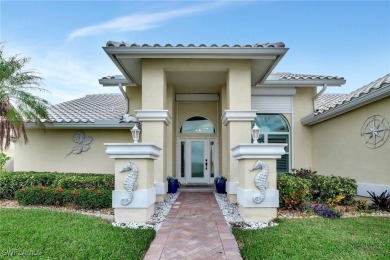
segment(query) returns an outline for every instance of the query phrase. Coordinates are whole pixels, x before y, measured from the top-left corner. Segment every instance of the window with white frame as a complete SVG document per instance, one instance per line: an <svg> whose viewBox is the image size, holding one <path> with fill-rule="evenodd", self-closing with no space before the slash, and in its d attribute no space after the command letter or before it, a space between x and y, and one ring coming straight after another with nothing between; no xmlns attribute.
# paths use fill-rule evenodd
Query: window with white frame
<svg viewBox="0 0 390 260"><path fill-rule="evenodd" d="M252 123L252 128L255 122L260 129L260 135L258 141L260 143L287 143L287 146L285 148L286 154L279 159L277 159L277 172L280 173L285 172L289 172L290 168L290 145L290 133L288 123L284 116L279 114L257 114L257 116Z"/></svg>

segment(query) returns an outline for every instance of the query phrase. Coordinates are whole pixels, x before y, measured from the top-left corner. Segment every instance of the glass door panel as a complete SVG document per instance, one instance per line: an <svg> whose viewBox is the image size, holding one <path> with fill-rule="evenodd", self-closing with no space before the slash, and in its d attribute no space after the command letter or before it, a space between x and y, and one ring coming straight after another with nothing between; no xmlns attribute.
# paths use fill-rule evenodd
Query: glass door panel
<svg viewBox="0 0 390 260"><path fill-rule="evenodd" d="M204 173L204 164L205 160L204 155L204 150L205 142L203 141L192 141L191 144L191 177L194 178L203 178L205 174Z"/></svg>
<svg viewBox="0 0 390 260"><path fill-rule="evenodd" d="M209 153L209 143L207 139L194 139L188 138L187 147L186 151L188 157L186 167L186 177L187 183L208 183L210 176Z"/></svg>

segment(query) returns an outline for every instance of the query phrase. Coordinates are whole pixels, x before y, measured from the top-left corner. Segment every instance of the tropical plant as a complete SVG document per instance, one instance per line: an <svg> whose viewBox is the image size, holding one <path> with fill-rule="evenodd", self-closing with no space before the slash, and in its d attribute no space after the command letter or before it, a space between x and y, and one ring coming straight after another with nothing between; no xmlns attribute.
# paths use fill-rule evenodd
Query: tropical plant
<svg viewBox="0 0 390 260"><path fill-rule="evenodd" d="M381 210L385 210L390 212L390 192L388 193L387 194L387 190L378 195L376 195L375 192L371 192L367 191L369 193L371 201L374 203L373 208Z"/></svg>
<svg viewBox="0 0 390 260"><path fill-rule="evenodd" d="M325 204L317 204L313 207L313 211L317 213L319 215L325 218L339 218L341 217L341 213L337 212L331 208L329 207Z"/></svg>
<svg viewBox="0 0 390 260"><path fill-rule="evenodd" d="M46 91L40 87L42 79L35 71L23 69L30 60L29 58L23 58L16 55L9 57L4 57L3 46L0 46L0 131L0 149L3 150L9 147L11 139L17 140L22 136L26 144L28 139L24 123L24 120L33 121L38 124L42 125L40 119L48 118L47 109L48 101L31 93L33 91Z"/></svg>
<svg viewBox="0 0 390 260"><path fill-rule="evenodd" d="M227 178L223 176L216 176L214 179L214 183L223 183L227 181Z"/></svg>
<svg viewBox="0 0 390 260"><path fill-rule="evenodd" d="M168 182L172 182L176 179L175 178L171 176L167 176L166 178Z"/></svg>
<svg viewBox="0 0 390 260"><path fill-rule="evenodd" d="M0 170L3 171L4 169L5 164L11 159L8 155L2 152L0 152Z"/></svg>

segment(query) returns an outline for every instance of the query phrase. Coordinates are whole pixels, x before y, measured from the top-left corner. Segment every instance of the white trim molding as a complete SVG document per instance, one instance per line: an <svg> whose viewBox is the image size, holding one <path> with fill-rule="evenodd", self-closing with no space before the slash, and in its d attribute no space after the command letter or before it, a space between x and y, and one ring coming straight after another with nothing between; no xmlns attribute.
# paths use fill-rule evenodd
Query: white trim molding
<svg viewBox="0 0 390 260"><path fill-rule="evenodd" d="M156 190L156 195L165 195L168 191L168 187L167 182L154 182L154 186Z"/></svg>
<svg viewBox="0 0 390 260"><path fill-rule="evenodd" d="M357 195L364 197L370 197L370 195L366 192L368 191L373 192L377 195L379 195L386 190L390 192L390 185L384 185L368 183L357 183L358 187L357 188Z"/></svg>
<svg viewBox="0 0 390 260"><path fill-rule="evenodd" d="M108 154L110 158L136 158L157 159L160 155L160 150L162 149L152 144L142 143L105 143L106 149L106 154Z"/></svg>
<svg viewBox="0 0 390 260"><path fill-rule="evenodd" d="M225 110L222 116L222 121L223 125L227 125L229 122L236 121L241 121L239 122L248 121L253 121L256 117L256 110Z"/></svg>
<svg viewBox="0 0 390 260"><path fill-rule="evenodd" d="M165 123L166 125L170 125L172 121L172 118L168 110L135 110L137 119L141 122L148 121L161 121Z"/></svg>
<svg viewBox="0 0 390 260"><path fill-rule="evenodd" d="M275 208L279 207L279 191L275 189L266 189L266 194L264 200L260 203L258 204L254 203L253 198L259 195L260 191L253 189L244 189L240 187L237 187L237 201L242 207L249 208Z"/></svg>
<svg viewBox="0 0 390 260"><path fill-rule="evenodd" d="M122 205L121 201L122 199L127 197L128 195L126 191L124 190L114 190L112 193L112 207L115 208L148 208L156 202L156 193L155 186L151 188L146 190L138 190L134 191L134 194L133 199L131 203L127 205Z"/></svg>
<svg viewBox="0 0 390 260"><path fill-rule="evenodd" d="M231 182L227 181L226 184L226 190L227 194L231 195L232 194L237 194L238 182Z"/></svg>
<svg viewBox="0 0 390 260"><path fill-rule="evenodd" d="M257 144L253 143L249 144L239 144L231 149L232 151L232 156L236 159L240 160L241 159L253 159L262 158L269 159L271 158L278 159L282 158L280 157L285 154L285 150L283 149L288 145L286 144L263 143L261 143Z"/></svg>

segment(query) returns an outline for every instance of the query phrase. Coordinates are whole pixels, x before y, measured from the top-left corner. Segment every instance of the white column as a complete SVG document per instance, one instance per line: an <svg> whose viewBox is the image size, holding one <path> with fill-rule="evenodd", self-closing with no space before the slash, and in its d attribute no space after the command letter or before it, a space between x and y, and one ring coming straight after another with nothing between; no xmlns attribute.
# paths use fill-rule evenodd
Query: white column
<svg viewBox="0 0 390 260"><path fill-rule="evenodd" d="M115 222L141 221L147 221L154 213L154 204L156 201L156 189L154 185L154 161L159 157L161 149L154 145L142 143L106 143L106 153L110 158L115 159L115 189L113 195L112 205L114 209L115 218Z"/></svg>
<svg viewBox="0 0 390 260"><path fill-rule="evenodd" d="M277 189L277 182L276 159L280 158L285 153L284 148L287 144L265 144L240 144L232 149L232 154L234 158L238 160L238 176L237 199L240 214L245 221L257 221L268 222L277 217L277 209L279 206L279 193Z"/></svg>

